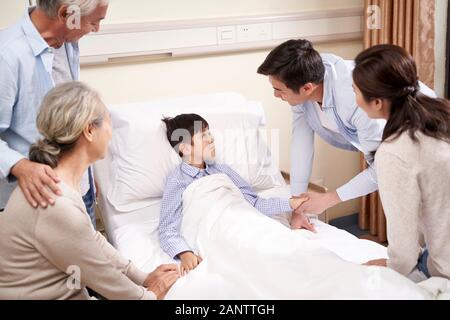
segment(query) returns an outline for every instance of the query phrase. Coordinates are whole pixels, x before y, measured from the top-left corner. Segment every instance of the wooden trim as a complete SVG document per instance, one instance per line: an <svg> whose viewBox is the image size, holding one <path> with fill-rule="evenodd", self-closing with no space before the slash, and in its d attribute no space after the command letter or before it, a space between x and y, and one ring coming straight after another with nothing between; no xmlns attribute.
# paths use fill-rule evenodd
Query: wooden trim
<svg viewBox="0 0 450 320"><path fill-rule="evenodd" d="M308 188L312 190L313 191L321 193L326 193L328 192L328 188L319 184L318 184L311 182L308 184Z"/></svg>
<svg viewBox="0 0 450 320"><path fill-rule="evenodd" d="M308 190L320 193L324 193L328 192L328 188L319 184L310 182L308 185ZM323 213L318 216L319 220L326 223L329 221L328 216L327 210L326 209ZM284 171L281 171L281 174L287 183L290 183L290 174Z"/></svg>
<svg viewBox="0 0 450 320"><path fill-rule="evenodd" d="M308 189L312 190L313 191L321 193L325 193L328 192L328 188L322 185L315 183L310 182L308 185ZM284 171L281 171L281 173L283 177L287 183L290 183L290 174Z"/></svg>

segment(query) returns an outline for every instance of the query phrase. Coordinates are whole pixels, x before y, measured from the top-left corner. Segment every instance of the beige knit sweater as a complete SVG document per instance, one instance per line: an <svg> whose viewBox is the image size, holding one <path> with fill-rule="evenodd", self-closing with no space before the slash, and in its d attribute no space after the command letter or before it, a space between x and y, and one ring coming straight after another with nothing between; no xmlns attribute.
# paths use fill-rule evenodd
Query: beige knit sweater
<svg viewBox="0 0 450 320"><path fill-rule="evenodd" d="M444 277L450 279L450 144L421 134L417 132L418 142L414 142L406 132L399 137L392 141L382 143L376 154L375 163L378 180L379 191L387 221L388 249L388 266L402 274L407 275L414 270L421 251L421 245L425 244L429 251L428 268L431 275Z"/></svg>
<svg viewBox="0 0 450 320"><path fill-rule="evenodd" d="M139 270L128 260L123 258L106 240L100 233L95 231L88 216L81 195L64 183L59 183L63 195L56 198L56 204L45 209L35 209L30 207L19 187L14 191L4 211L0 216L0 299L90 299L85 286L92 289L108 299L155 299L154 294L142 287L147 274Z"/></svg>

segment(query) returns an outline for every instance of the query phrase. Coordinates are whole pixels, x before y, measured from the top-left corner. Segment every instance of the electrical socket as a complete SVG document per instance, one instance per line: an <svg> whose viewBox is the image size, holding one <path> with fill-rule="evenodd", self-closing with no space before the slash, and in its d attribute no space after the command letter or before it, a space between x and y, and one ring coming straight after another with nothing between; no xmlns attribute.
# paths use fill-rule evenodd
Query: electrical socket
<svg viewBox="0 0 450 320"><path fill-rule="evenodd" d="M230 44L236 42L236 28L233 24L233 26L221 26L217 28L217 38L218 44Z"/></svg>
<svg viewBox="0 0 450 320"><path fill-rule="evenodd" d="M272 23L263 23L259 24L237 25L237 42L265 41L272 40Z"/></svg>

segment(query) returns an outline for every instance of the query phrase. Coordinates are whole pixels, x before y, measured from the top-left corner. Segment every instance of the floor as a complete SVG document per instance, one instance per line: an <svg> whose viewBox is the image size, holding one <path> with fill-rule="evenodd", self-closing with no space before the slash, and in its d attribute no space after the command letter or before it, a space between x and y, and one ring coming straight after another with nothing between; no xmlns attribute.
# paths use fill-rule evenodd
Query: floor
<svg viewBox="0 0 450 320"><path fill-rule="evenodd" d="M379 242L376 236L374 236L368 233L367 233L360 236L359 237L360 239L364 239L373 241L378 243L382 245L387 247L388 243L386 242Z"/></svg>
<svg viewBox="0 0 450 320"><path fill-rule="evenodd" d="M387 246L387 242L379 242L376 236L371 235L367 230L360 230L358 223L358 213L351 215L334 219L328 222L329 224L341 229L343 229L351 233L359 238L373 241L381 244Z"/></svg>

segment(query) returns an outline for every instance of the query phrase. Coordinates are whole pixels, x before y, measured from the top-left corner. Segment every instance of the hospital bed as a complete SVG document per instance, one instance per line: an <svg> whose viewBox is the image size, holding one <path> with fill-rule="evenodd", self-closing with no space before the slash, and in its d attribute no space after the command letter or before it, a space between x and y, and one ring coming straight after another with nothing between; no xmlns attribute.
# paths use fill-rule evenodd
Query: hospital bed
<svg viewBox="0 0 450 320"><path fill-rule="evenodd" d="M132 260L139 268L149 272L162 263L175 262L160 249L157 230L162 196L166 176L181 160L167 141L161 120L162 116L174 116L181 113L199 113L209 122L211 131L215 138L217 161L229 164L264 197L290 197L289 187L280 173L276 159L269 152L265 129L265 113L260 103L248 100L238 93L219 93L213 94L109 106L113 122L113 138L106 158L95 164L95 175L99 190L99 208L109 241L126 257ZM246 269L245 258L241 258L243 265L223 269L224 263L217 264L220 255L205 260L187 276L180 279L168 293L167 299L255 299L342 298L430 298L429 292L391 270L381 271L377 267L363 269L358 265L372 259L387 257L386 248L374 242L359 239L344 230L340 230L321 221L314 221L319 234L313 235L304 230L289 231L288 214L281 214L273 221L256 219L255 228L260 222L262 230L301 238L305 247L311 242L316 246L311 255L327 262L302 272L311 272L310 278L320 282L321 286L313 285L322 290L315 293L310 287L305 287L301 292L287 284L282 289L271 283L256 290L253 282L249 282L247 291L230 287L232 283L244 283L248 278L242 278L240 271ZM272 254L269 249L262 253L266 262L273 268L282 271L284 256L276 257L285 248L274 248ZM326 293L344 286L340 284L347 276L353 291L346 292L337 290L332 294ZM232 237L238 239L254 231L250 225ZM246 254L253 261L260 261L258 256L251 258L257 246L255 242L255 249ZM388 290L377 283L390 281ZM346 273L345 268L360 268ZM259 282L256 271L253 281ZM288 258L290 264L299 262ZM240 252L230 252L236 256ZM378 289L368 289L371 285ZM268 278L262 273L261 278ZM284 273L289 274L292 268Z"/></svg>

